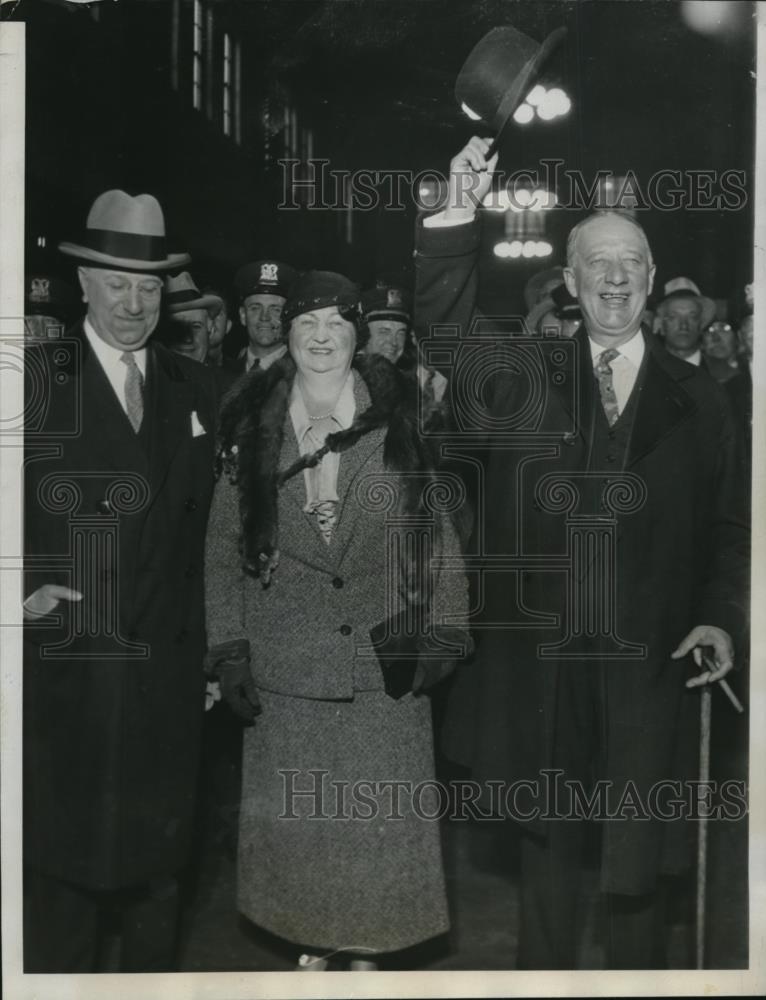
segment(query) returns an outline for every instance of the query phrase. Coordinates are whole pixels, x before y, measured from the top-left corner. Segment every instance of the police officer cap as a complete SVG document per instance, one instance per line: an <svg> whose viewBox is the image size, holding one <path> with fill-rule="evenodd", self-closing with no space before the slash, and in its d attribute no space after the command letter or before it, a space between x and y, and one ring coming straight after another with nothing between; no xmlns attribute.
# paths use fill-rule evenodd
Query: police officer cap
<svg viewBox="0 0 766 1000"><path fill-rule="evenodd" d="M234 282L240 301L244 302L249 296L259 294L269 294L287 298L290 288L296 277L297 273L291 266L280 261L269 259L265 259L246 264L237 271Z"/></svg>

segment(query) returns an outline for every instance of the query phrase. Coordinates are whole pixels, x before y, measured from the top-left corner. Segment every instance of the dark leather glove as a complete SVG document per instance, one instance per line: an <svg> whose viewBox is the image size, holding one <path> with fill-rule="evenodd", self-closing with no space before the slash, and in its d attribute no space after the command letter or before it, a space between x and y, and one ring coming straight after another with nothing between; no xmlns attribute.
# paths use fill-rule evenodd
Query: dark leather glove
<svg viewBox="0 0 766 1000"><path fill-rule="evenodd" d="M245 639L226 642L211 648L205 659L205 670L207 675L219 680L222 698L236 715L251 725L262 710L250 669L249 641Z"/></svg>

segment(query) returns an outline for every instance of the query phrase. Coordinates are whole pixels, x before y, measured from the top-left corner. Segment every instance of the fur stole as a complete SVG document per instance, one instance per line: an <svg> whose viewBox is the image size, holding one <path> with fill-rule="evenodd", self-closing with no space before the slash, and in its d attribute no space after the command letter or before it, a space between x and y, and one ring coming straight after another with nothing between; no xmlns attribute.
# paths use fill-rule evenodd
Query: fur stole
<svg viewBox="0 0 766 1000"><path fill-rule="evenodd" d="M359 356L352 365L368 389L371 405L356 416L350 428L328 435L323 449L300 457L290 468L280 471L280 460L292 386L297 369L289 353L264 371L257 370L238 382L224 399L221 416L218 455L218 474L223 470L238 487L241 523L241 547L244 569L267 585L278 562L278 490L282 484L305 468L315 466L328 451L343 453L354 446L364 434L385 427L384 467L395 472L417 472L432 477L438 462L438 442L435 435L446 426L445 409L427 396L421 402L421 418L430 435L419 434L418 391L415 375L399 370L381 356ZM423 477L404 476L403 512L416 514L422 507ZM406 588L409 595L413 595L413 574L422 579L416 567L410 567Z"/></svg>

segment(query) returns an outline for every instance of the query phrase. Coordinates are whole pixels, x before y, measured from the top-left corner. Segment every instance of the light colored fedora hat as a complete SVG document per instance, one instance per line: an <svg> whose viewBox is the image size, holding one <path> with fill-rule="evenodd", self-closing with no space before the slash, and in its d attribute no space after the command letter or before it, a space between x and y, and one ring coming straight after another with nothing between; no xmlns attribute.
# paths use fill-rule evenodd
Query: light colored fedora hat
<svg viewBox="0 0 766 1000"><path fill-rule="evenodd" d="M665 284L662 298L658 304L657 308L667 301L681 297L691 297L696 298L701 302L702 315L701 326L704 330L716 316L716 306L713 300L702 295L698 287L692 280L685 277L680 276L670 280Z"/></svg>
<svg viewBox="0 0 766 1000"><path fill-rule="evenodd" d="M97 197L92 206L87 219L85 233L80 243L63 242L58 245L61 252L84 263L120 270L147 272L175 270L190 263L191 257L187 254L171 254L167 252L164 216L159 202L152 195L143 194L133 197L121 190L110 190Z"/></svg>
<svg viewBox="0 0 766 1000"><path fill-rule="evenodd" d="M189 272L185 271L176 276L168 276L165 280L164 304L168 312L172 314L198 309L203 309L207 311L211 318L217 315L223 303L222 298L212 293L204 294L200 292Z"/></svg>

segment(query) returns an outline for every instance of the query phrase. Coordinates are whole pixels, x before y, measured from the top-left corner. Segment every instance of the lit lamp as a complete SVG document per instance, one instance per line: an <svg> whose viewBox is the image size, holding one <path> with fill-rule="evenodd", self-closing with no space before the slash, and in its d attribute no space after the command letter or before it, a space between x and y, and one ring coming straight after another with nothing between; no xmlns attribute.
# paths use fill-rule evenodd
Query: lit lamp
<svg viewBox="0 0 766 1000"><path fill-rule="evenodd" d="M493 249L496 256L502 259L521 259L526 260L549 257L553 251L553 246L546 238L546 212L555 206L555 195L541 188L532 190L522 189L511 191L502 190L488 193L483 203L486 208L505 211L505 239L497 243Z"/></svg>

